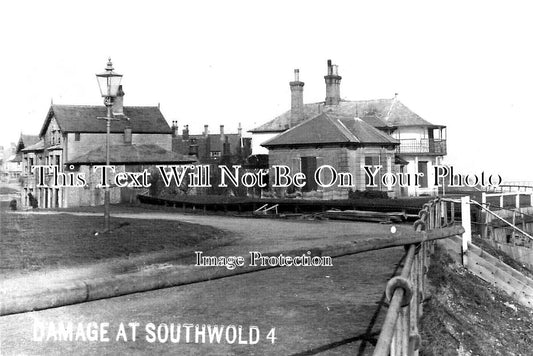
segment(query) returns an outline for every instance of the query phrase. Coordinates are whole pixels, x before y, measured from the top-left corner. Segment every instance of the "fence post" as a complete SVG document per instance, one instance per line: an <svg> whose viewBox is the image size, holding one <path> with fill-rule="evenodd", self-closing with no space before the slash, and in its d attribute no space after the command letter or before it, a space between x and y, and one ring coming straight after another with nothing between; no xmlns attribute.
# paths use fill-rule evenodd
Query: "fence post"
<svg viewBox="0 0 533 356"><path fill-rule="evenodd" d="M453 224L455 223L455 203L453 202L451 202L450 205L451 210L450 215L451 215L451 219L450 223Z"/></svg>
<svg viewBox="0 0 533 356"><path fill-rule="evenodd" d="M447 226L448 224L448 217L447 206L447 202L445 201L441 201L441 212L444 225Z"/></svg>
<svg viewBox="0 0 533 356"><path fill-rule="evenodd" d="M515 199L515 205L516 209L520 209L520 193L517 193Z"/></svg>
<svg viewBox="0 0 533 356"><path fill-rule="evenodd" d="M467 256L468 244L471 243L471 226L470 203L470 196L465 196L461 198L461 217L462 225L465 231L462 235L462 253L463 265L467 265Z"/></svg>
<svg viewBox="0 0 533 356"><path fill-rule="evenodd" d="M483 209L481 209L481 219L482 227L481 234L482 238L487 238L488 236L488 221L487 212ZM486 192L482 192L482 207L487 208L487 204Z"/></svg>

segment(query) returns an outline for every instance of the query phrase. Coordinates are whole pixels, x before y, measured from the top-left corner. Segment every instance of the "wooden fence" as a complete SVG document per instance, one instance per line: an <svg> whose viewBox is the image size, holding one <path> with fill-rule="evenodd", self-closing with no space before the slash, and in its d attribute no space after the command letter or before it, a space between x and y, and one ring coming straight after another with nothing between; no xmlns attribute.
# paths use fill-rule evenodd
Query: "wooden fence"
<svg viewBox="0 0 533 356"><path fill-rule="evenodd" d="M419 219L414 223L415 235L432 236L419 242L413 240L405 245L407 252L402 271L400 275L392 278L386 285L386 295L389 302L389 308L373 355L385 356L389 354L393 356L402 355L418 355L421 339L418 329L419 322L423 312L423 303L426 291L427 279L427 273L429 266L429 256L433 251L435 241L455 236L461 234L466 248L471 239L470 220L470 209L461 208L462 228L452 227L455 223L456 205L468 206L470 197L464 197L459 201L442 199L438 198L427 203L419 213Z"/></svg>
<svg viewBox="0 0 533 356"><path fill-rule="evenodd" d="M429 255L433 250L435 241L447 242L448 249L455 253L456 260L474 274L516 298L519 303L533 308L533 281L496 258L471 243L471 204L482 206L479 202L471 201L468 195L459 200L438 198L426 204L419 214L420 219L414 223L415 231L433 237L440 236L440 238L431 238L418 243L406 244L407 255L404 264L401 275L391 279L386 286L386 294L389 301L389 308L374 353L381 356L417 355L421 340L418 330L419 321L423 311L422 308L425 292L429 262ZM456 212L459 205L462 229L458 232L452 226L456 224Z"/></svg>

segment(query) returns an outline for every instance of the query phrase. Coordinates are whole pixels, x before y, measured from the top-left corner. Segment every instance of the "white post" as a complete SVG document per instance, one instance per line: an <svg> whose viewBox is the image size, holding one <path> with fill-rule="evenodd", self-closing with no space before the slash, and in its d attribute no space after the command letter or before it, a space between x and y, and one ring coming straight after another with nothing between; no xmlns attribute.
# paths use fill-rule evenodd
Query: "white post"
<svg viewBox="0 0 533 356"><path fill-rule="evenodd" d="M463 265L467 265L467 255L466 255L468 248L468 244L471 243L471 228L470 205L470 196L466 196L461 198L461 215L462 225L465 231L462 236L462 249Z"/></svg>
<svg viewBox="0 0 533 356"><path fill-rule="evenodd" d="M503 209L504 205L504 195L502 195L504 194L500 195L500 209Z"/></svg>
<svg viewBox="0 0 533 356"><path fill-rule="evenodd" d="M515 199L515 205L516 209L519 209L520 207L520 195L521 194L517 193Z"/></svg>

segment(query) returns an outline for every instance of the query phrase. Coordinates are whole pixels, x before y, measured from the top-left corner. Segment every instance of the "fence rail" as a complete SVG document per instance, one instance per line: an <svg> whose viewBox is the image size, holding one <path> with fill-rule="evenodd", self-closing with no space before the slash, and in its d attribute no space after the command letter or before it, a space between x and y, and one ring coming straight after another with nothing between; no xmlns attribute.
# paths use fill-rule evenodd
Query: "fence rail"
<svg viewBox="0 0 533 356"><path fill-rule="evenodd" d="M464 233L464 243L468 244L470 237L470 209L461 209L461 219L464 227L452 226L455 222L455 205L459 203L462 207L469 203L469 197L463 197L461 201L453 200L436 199L424 205L423 209L419 213L419 218L414 224L416 233L433 237L429 239L424 239L420 241L412 241L405 244L407 253L402 270L400 275L392 278L386 285L386 295L389 302L389 306L377 344L373 354L378 356L393 355L418 355L421 339L418 329L419 321L423 312L423 303L425 296L427 280L427 273L429 266L429 256L433 251L435 240L443 239Z"/></svg>

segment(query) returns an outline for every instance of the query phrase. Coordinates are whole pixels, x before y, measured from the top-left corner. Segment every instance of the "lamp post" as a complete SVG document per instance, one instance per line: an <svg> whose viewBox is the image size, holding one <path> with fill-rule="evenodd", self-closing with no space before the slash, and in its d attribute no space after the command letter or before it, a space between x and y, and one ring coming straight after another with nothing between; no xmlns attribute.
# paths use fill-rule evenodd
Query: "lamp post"
<svg viewBox="0 0 533 356"><path fill-rule="evenodd" d="M112 120L118 120L112 116L112 106L114 100L117 95L122 77L122 75L115 73L110 57L104 72L96 75L102 97L104 98L104 104L107 109L107 113L106 117L98 117L97 119L106 120L106 166L110 166L110 125ZM110 195L108 182L105 182L104 189L104 223L106 232L110 231Z"/></svg>

